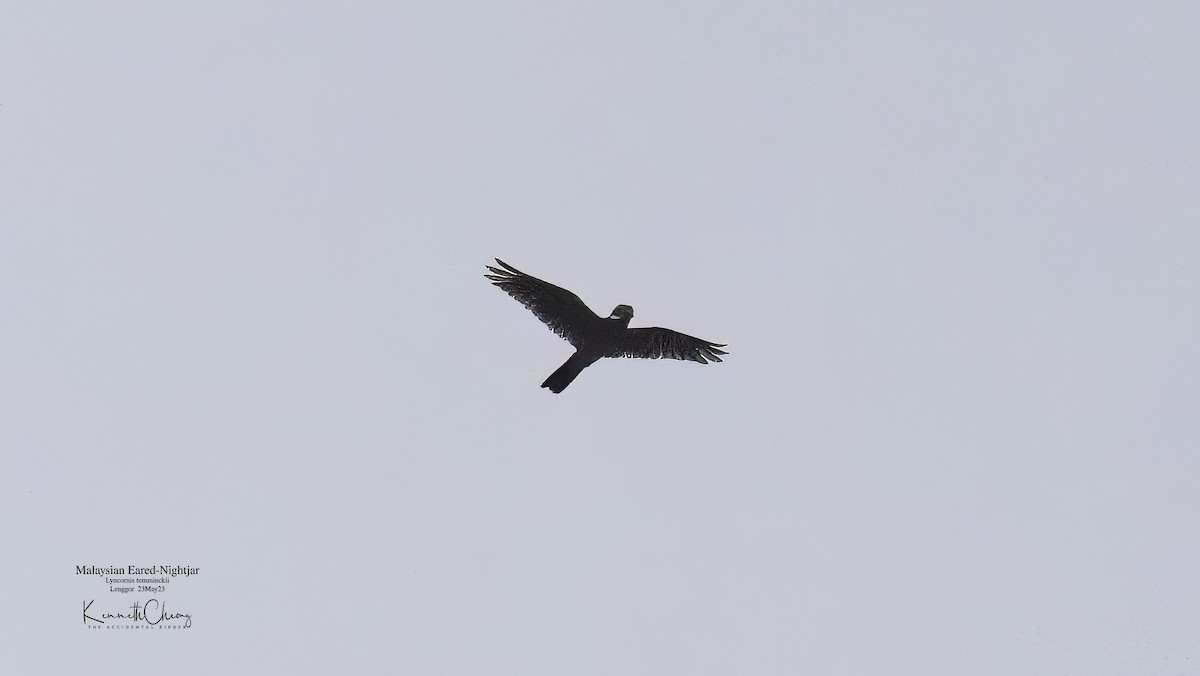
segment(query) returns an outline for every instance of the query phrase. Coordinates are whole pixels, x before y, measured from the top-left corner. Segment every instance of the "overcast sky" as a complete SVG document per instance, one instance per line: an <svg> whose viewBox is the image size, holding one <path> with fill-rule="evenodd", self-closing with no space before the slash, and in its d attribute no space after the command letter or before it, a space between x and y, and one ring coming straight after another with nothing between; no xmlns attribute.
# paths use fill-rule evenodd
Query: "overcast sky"
<svg viewBox="0 0 1200 676"><path fill-rule="evenodd" d="M0 662L18 674L115 673L133 668L175 673L1027 675L1182 674L1200 670L1200 301L1200 6L1192 2L921 2L17 3L0 24L0 502L4 543ZM635 307L634 326L665 326L730 346L725 364L604 359L558 396L538 387L572 349L481 276L495 257L573 291L603 316L621 302ZM196 565L202 572L159 596L195 617L187 632L94 631L80 625L80 600L117 607L132 599L74 572L76 565Z"/></svg>

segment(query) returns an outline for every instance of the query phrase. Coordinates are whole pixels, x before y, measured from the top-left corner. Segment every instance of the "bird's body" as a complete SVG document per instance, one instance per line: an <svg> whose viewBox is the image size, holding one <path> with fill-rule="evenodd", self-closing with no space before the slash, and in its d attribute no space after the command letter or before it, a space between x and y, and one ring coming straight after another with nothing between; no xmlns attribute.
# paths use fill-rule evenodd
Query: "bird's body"
<svg viewBox="0 0 1200 676"><path fill-rule="evenodd" d="M700 362L722 361L719 356L727 353L719 349L724 344L716 344L663 328L628 328L634 313L631 306L619 304L607 318L601 318L593 312L573 293L526 274L496 259L501 268L487 266L492 273L484 276L528 308L550 328L576 348L576 353L546 379L541 386L559 394L588 366L602 358L633 357L657 359L668 358Z"/></svg>

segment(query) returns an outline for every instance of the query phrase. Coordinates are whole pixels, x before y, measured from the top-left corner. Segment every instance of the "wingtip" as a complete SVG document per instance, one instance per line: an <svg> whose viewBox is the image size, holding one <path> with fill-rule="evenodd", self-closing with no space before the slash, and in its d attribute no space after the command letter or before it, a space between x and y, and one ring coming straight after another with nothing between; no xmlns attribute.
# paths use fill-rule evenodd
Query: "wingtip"
<svg viewBox="0 0 1200 676"><path fill-rule="evenodd" d="M510 273L515 274L524 274L512 266L506 263L500 259L496 258L496 262L502 267Z"/></svg>

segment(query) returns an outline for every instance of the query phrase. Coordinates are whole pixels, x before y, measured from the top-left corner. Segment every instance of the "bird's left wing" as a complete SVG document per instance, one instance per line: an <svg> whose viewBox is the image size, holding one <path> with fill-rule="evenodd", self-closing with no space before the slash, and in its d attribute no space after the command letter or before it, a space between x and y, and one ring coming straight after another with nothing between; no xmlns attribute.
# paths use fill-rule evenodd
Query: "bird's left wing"
<svg viewBox="0 0 1200 676"><path fill-rule="evenodd" d="M593 332L597 323L603 321L582 302L577 295L567 290L526 274L497 259L495 260L503 269L486 266L493 274L485 275L495 285L523 304L552 330L578 349L583 343L585 337Z"/></svg>
<svg viewBox="0 0 1200 676"><path fill-rule="evenodd" d="M695 361L703 364L710 361L721 362L720 356L728 353L720 349L725 344L717 344L667 329L656 328L634 328L623 331L610 357L628 357L658 359L664 358Z"/></svg>

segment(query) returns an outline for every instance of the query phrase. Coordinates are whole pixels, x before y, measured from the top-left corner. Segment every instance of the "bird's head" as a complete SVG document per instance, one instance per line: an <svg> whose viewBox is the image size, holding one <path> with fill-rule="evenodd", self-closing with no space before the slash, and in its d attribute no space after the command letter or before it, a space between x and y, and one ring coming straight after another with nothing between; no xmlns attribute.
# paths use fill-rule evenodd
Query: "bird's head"
<svg viewBox="0 0 1200 676"><path fill-rule="evenodd" d="M634 311L632 307L628 305L617 305L607 319L620 322L622 325L627 327L630 321L634 315Z"/></svg>

